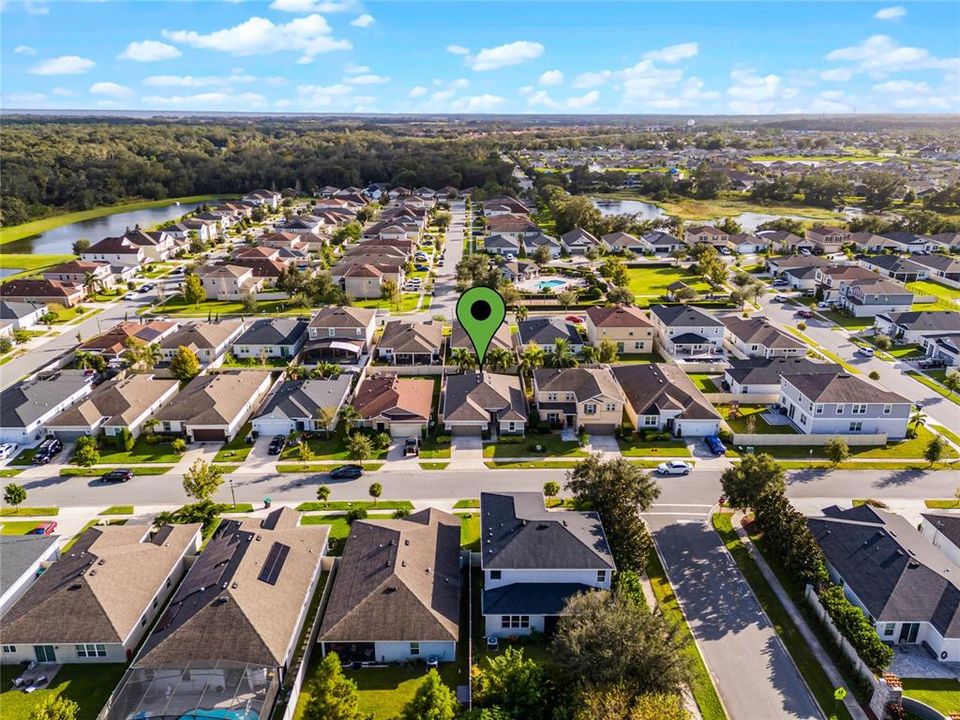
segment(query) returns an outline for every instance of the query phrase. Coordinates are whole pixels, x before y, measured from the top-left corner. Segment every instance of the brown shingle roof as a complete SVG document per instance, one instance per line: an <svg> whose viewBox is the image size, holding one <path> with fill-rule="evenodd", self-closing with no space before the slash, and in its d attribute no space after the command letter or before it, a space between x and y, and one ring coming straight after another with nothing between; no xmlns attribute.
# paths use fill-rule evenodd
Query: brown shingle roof
<svg viewBox="0 0 960 720"><path fill-rule="evenodd" d="M626 327L632 327L653 328L642 309L631 306L605 306L603 307L591 307L585 312L595 326L601 328Z"/></svg>
<svg viewBox="0 0 960 720"><path fill-rule="evenodd" d="M62 427L93 426L103 417L109 418L105 424L127 426L178 384L178 380L157 378L150 375L133 375L123 379L110 381L102 384L80 403L67 409L45 425L53 428Z"/></svg>
<svg viewBox="0 0 960 720"><path fill-rule="evenodd" d="M219 425L231 423L263 383L270 378L270 371L244 370L217 373L213 375L202 375L195 378L177 395L171 403L160 410L156 416L160 421L179 421L192 425Z"/></svg>

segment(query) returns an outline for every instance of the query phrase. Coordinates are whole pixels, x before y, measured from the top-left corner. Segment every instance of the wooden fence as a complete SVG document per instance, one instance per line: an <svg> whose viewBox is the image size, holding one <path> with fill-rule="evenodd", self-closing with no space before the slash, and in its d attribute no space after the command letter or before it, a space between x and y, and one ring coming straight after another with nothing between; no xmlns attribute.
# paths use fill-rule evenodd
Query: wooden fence
<svg viewBox="0 0 960 720"><path fill-rule="evenodd" d="M733 444L743 446L763 446L767 445L786 446L814 446L825 445L830 441L836 439L843 440L849 446L861 447L866 446L882 446L887 443L887 434L760 434L734 433L733 438Z"/></svg>

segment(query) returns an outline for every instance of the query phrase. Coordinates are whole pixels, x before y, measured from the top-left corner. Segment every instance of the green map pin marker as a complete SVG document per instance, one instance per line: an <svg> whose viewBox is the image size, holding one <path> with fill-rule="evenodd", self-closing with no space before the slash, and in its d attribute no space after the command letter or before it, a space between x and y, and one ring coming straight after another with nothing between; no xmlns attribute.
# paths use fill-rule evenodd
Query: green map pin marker
<svg viewBox="0 0 960 720"><path fill-rule="evenodd" d="M506 309L503 299L495 290L485 287L473 287L461 294L456 307L456 316L473 344L478 360L479 367L482 371L484 359L490 343L496 332L505 319Z"/></svg>

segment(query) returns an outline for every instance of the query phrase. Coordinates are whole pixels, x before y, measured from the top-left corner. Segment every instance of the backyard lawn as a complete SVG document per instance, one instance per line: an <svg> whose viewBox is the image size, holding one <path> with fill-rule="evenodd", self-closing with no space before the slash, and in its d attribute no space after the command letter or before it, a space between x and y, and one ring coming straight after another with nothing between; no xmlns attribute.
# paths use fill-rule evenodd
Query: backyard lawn
<svg viewBox="0 0 960 720"><path fill-rule="evenodd" d="M330 543L330 550L328 554L338 556L342 554L343 544L349 534L350 527L345 514L324 514L320 515L304 515L301 519L301 525L330 525L330 533L328 539ZM367 519L392 519L392 513L370 513Z"/></svg>
<svg viewBox="0 0 960 720"><path fill-rule="evenodd" d="M480 516L476 513L458 513L457 515L461 521L461 547L473 551L480 552Z"/></svg>
<svg viewBox="0 0 960 720"><path fill-rule="evenodd" d="M683 268L671 267L641 267L627 269L629 280L629 289L635 296L662 296L666 291L667 286L679 280L685 282L698 292L705 293L710 292L711 288L697 276L687 273Z"/></svg>
<svg viewBox="0 0 960 720"><path fill-rule="evenodd" d="M920 679L902 678L903 694L938 709L942 714L947 714L960 712L960 681L948 679Z"/></svg>
<svg viewBox="0 0 960 720"><path fill-rule="evenodd" d="M242 315L249 315L252 313L245 312L240 301L221 301L207 300L195 305L186 301L182 295L177 295L168 299L163 303L153 307L145 306L141 313L150 312L189 317L196 317ZM309 315L310 309L291 306L287 300L264 300L257 303L257 314L286 315Z"/></svg>
<svg viewBox="0 0 960 720"><path fill-rule="evenodd" d="M39 702L46 697L63 697L79 704L78 720L95 720L127 667L123 664L104 664L78 665L63 665L48 687L27 694L12 688L12 681L20 672L20 666L0 666L0 706L5 720L26 720Z"/></svg>
<svg viewBox="0 0 960 720"><path fill-rule="evenodd" d="M850 447L850 459L884 459L889 460L922 459L926 448L933 436L932 431L921 425L916 438L890 442L885 446ZM825 446L794 446L785 445L781 446L756 446L756 453L766 453L776 458L825 458ZM942 458L947 459L957 458L957 453L952 447L944 445ZM855 467L863 467L859 463Z"/></svg>
<svg viewBox="0 0 960 720"><path fill-rule="evenodd" d="M719 406L718 410L731 429L735 433L744 433L796 435L797 431L789 424L781 425L769 425L761 415L767 408L763 405L745 405L741 404L738 409L738 418L729 418L730 407L726 405ZM752 431L747 427L750 422L756 423ZM747 420L752 417L753 421Z"/></svg>
<svg viewBox="0 0 960 720"><path fill-rule="evenodd" d="M960 289L953 288L928 280L923 280L912 282L907 284L907 288L918 295L931 295L944 300L960 304Z"/></svg>
<svg viewBox="0 0 960 720"><path fill-rule="evenodd" d="M121 451L117 449L112 439L103 438L100 443L100 464L114 464L118 465L148 463L159 463L174 464L178 462L181 456L172 450L170 441L147 444L146 435L141 435L135 442L133 448L129 451Z"/></svg>
<svg viewBox="0 0 960 720"><path fill-rule="evenodd" d="M705 373L693 373L688 375L695 385L701 392L708 393L716 393L720 392L718 385L722 380L722 375L709 375Z"/></svg>
<svg viewBox="0 0 960 720"><path fill-rule="evenodd" d="M394 303L381 299L354 299L350 301L351 306L372 309L389 310L393 312L411 312L416 309L419 298L419 293L409 293L403 292L401 296L399 307Z"/></svg>

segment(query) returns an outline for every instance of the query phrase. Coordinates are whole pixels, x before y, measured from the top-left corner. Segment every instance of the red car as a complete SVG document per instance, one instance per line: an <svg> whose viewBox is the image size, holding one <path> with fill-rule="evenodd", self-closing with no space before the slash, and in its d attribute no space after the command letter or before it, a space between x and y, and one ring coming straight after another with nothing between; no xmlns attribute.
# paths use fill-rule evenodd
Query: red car
<svg viewBox="0 0 960 720"><path fill-rule="evenodd" d="M27 533L33 535L50 535L54 533L58 523L51 521L47 522L43 522L38 525Z"/></svg>
<svg viewBox="0 0 960 720"><path fill-rule="evenodd" d="M811 318L815 315L811 310L807 309L799 309L796 314L803 318Z"/></svg>

